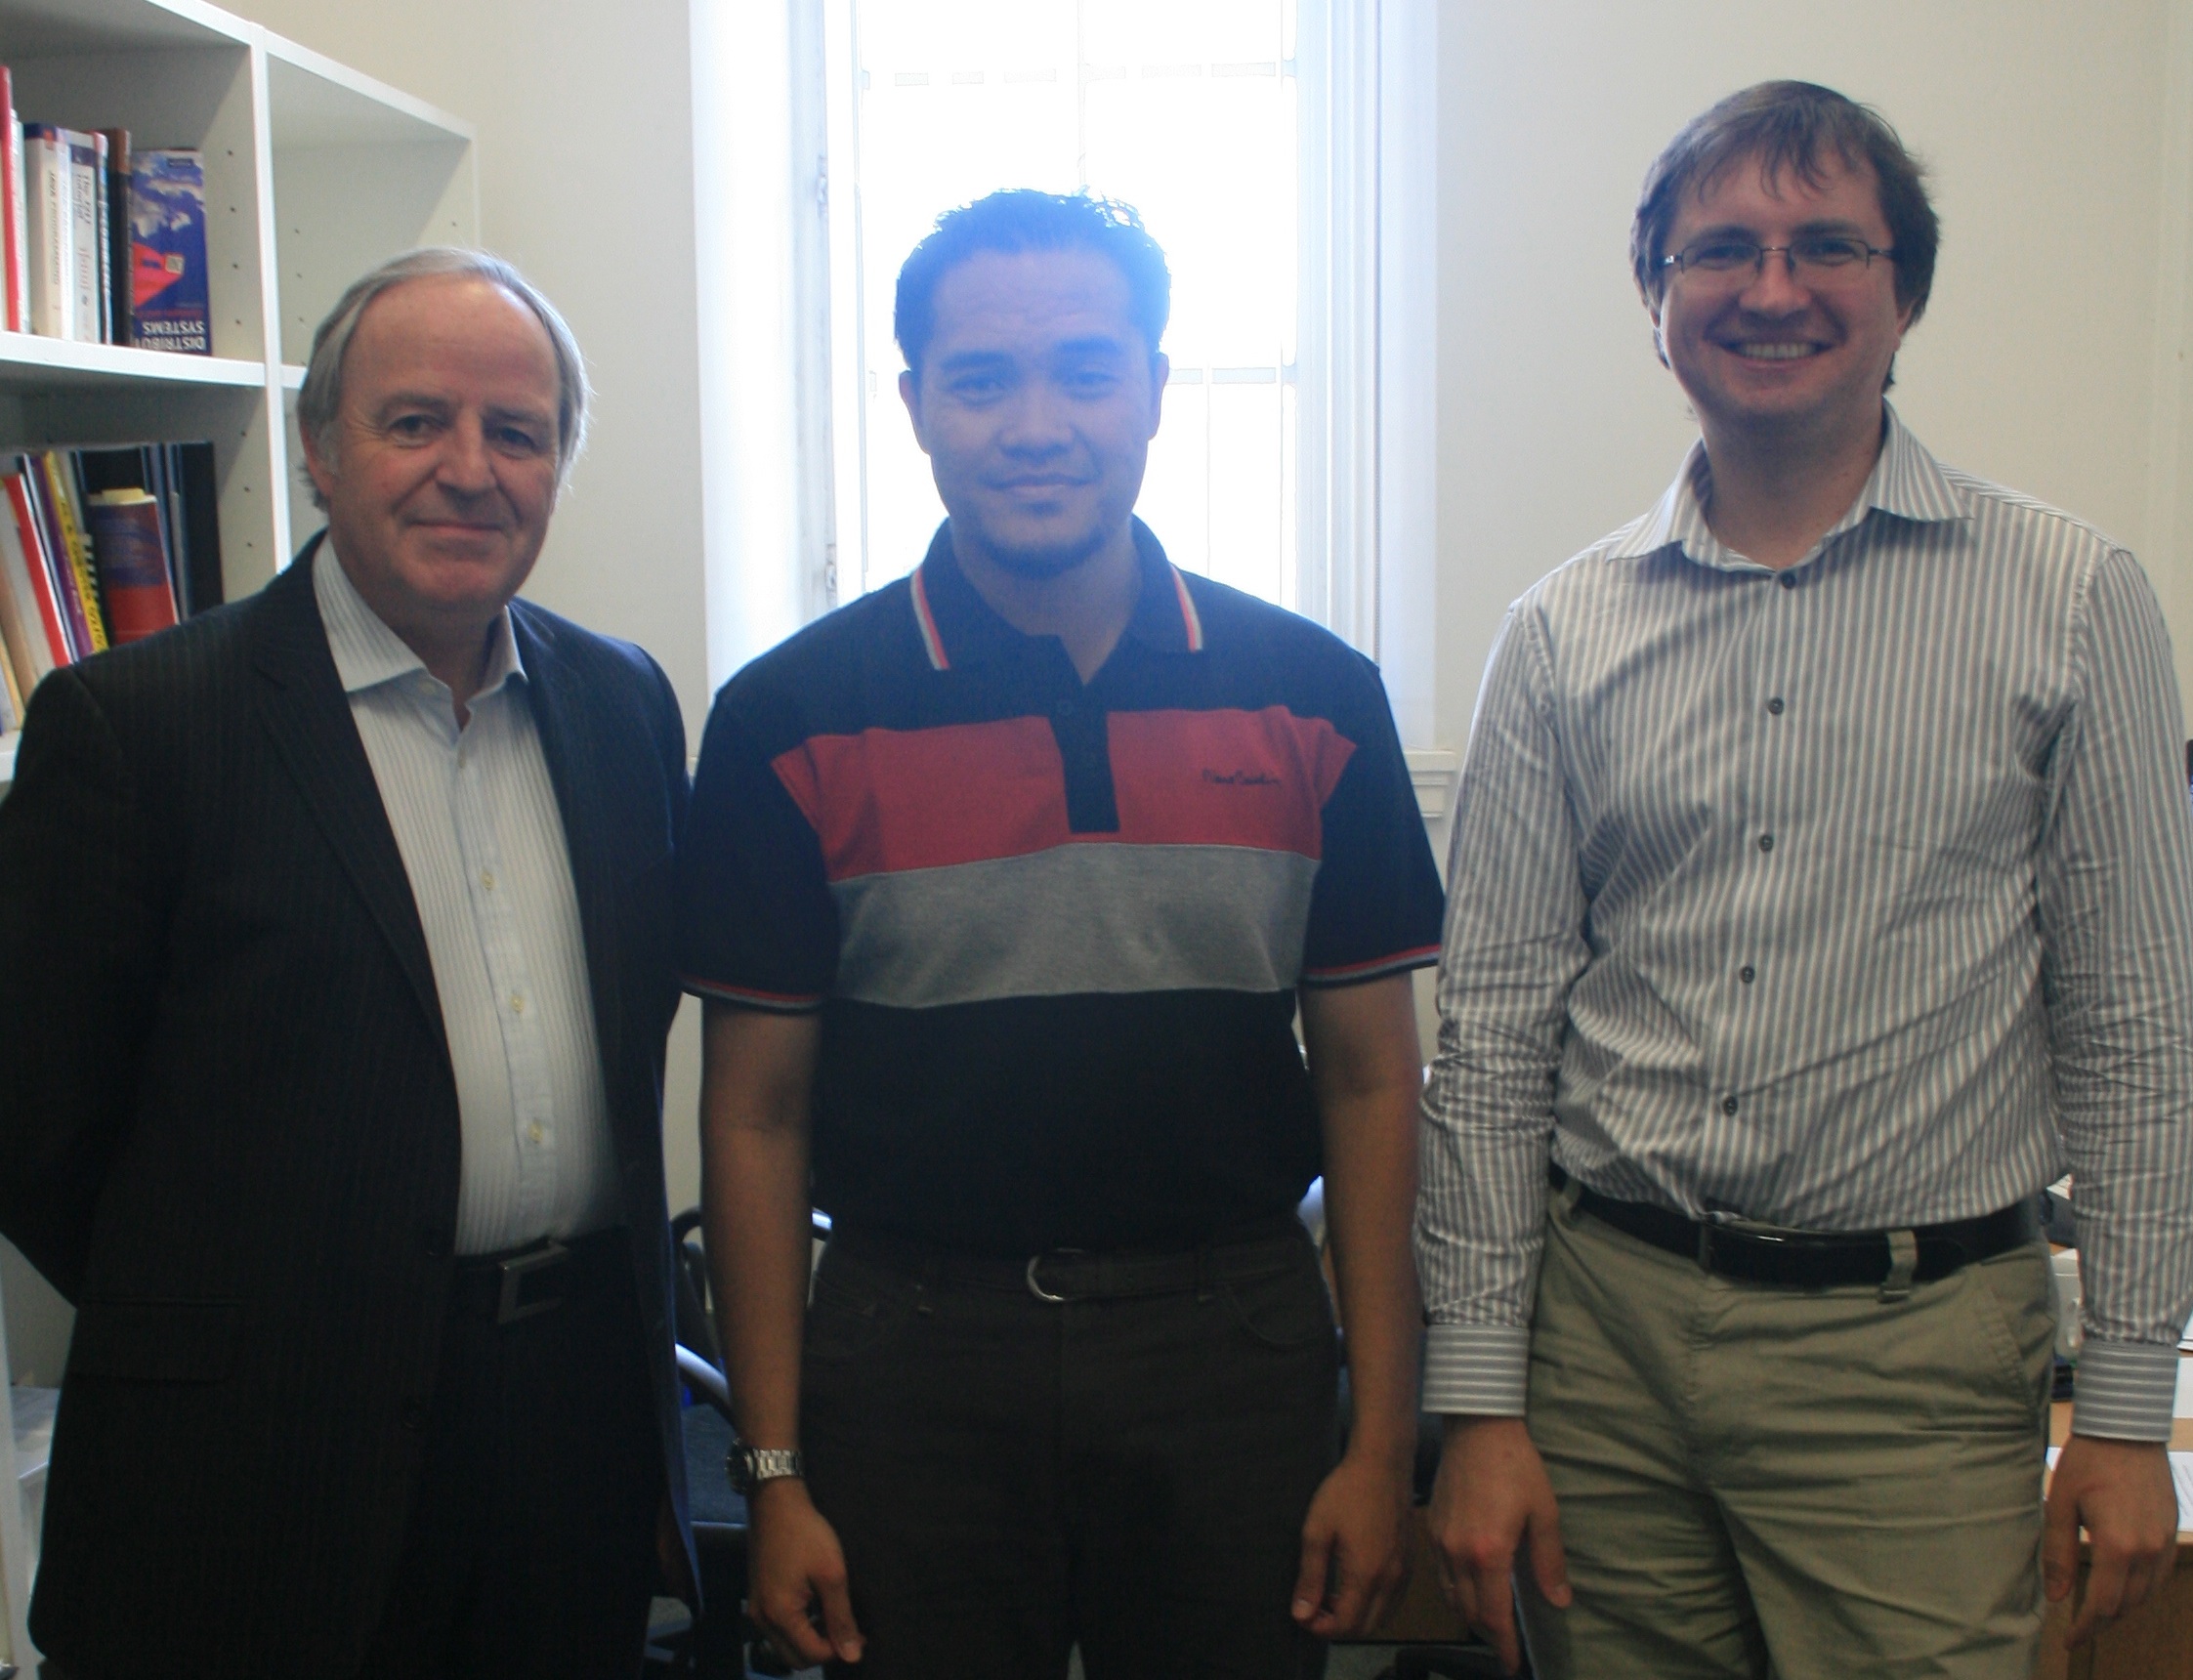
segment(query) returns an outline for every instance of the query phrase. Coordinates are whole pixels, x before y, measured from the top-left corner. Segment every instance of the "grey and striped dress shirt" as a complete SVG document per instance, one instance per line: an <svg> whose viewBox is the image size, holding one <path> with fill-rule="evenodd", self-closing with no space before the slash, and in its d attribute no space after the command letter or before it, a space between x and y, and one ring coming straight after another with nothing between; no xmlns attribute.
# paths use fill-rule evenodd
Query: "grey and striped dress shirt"
<svg viewBox="0 0 2193 1680"><path fill-rule="evenodd" d="M2086 1285L2078 1428L2136 1440L2168 1437L2180 1331L2193 1305L2193 838L2171 647L2151 587L2131 556L2079 521L1940 464L1888 412L1881 457L1854 506L1799 565L1777 574L1718 543L1702 512L1710 484L1701 444L1656 509L1543 578L1510 609L1485 675L1454 819L1438 1058L1427 1092L1417 1242L1430 1320L1425 1406L1438 1413L1522 1413L1548 1155L1601 1193L1684 1211L1832 1232L1951 1221L2005 1206L2072 1168Z"/></svg>
<svg viewBox="0 0 2193 1680"><path fill-rule="evenodd" d="M424 932L457 1089L463 1141L455 1252L486 1254L541 1238L577 1235L614 1223L616 1177L583 937L562 818L540 742L507 611L496 622L485 682L460 731L449 691L369 608L324 542L313 577L322 624L402 860Z"/></svg>

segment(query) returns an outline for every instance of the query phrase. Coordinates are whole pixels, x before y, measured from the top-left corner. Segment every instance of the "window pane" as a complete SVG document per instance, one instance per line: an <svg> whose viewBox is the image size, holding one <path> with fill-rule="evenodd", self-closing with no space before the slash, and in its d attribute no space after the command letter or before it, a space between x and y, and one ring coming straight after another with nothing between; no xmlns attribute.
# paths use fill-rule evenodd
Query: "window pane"
<svg viewBox="0 0 2193 1680"><path fill-rule="evenodd" d="M1296 309L1295 82L1286 71L1293 9L1280 0L862 0L860 12L862 286L867 371L867 515L863 566L840 572L848 594L900 577L916 564L943 512L895 389L903 364L890 334L897 268L942 211L1006 186L1069 191L1081 185L1137 205L1174 274L1173 313L1164 347L1176 367L1138 509L1178 563L1289 605L1293 602L1291 389L1284 384L1294 356Z"/></svg>

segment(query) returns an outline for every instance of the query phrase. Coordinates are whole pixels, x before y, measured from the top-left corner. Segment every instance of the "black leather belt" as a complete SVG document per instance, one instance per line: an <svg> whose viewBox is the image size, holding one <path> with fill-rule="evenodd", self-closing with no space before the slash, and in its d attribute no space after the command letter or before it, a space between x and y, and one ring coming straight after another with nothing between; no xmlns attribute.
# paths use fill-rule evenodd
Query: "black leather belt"
<svg viewBox="0 0 2193 1680"><path fill-rule="evenodd" d="M1102 1251L1060 1248L1025 1257L984 1256L882 1232L836 1227L830 1245L850 1256L929 1282L1027 1292L1047 1303L1188 1293L1215 1280L1265 1276L1298 1262L1310 1247L1307 1232L1291 1213L1250 1228L1226 1233L1200 1246L1188 1248L1135 1248Z"/></svg>
<svg viewBox="0 0 2193 1680"><path fill-rule="evenodd" d="M507 1325L554 1310L570 1301L619 1282L631 1283L630 1249L623 1227L613 1227L564 1241L546 1239L502 1253L460 1257L456 1267L453 1303L458 1310Z"/></svg>
<svg viewBox="0 0 2193 1680"><path fill-rule="evenodd" d="M1575 1205L1603 1222L1655 1247L1697 1261L1708 1272L1745 1281L1787 1287L1812 1288L1886 1282L1893 1263L1887 1232L1831 1233L1766 1233L1697 1221L1651 1204L1612 1198L1580 1184ZM1950 1276L1964 1265L1991 1258L2038 1238L2037 1210L2029 1199L1973 1219L1913 1228L1918 1254L1913 1282L1928 1282ZM1557 1190L1569 1184L1569 1174L1549 1162L1549 1176Z"/></svg>

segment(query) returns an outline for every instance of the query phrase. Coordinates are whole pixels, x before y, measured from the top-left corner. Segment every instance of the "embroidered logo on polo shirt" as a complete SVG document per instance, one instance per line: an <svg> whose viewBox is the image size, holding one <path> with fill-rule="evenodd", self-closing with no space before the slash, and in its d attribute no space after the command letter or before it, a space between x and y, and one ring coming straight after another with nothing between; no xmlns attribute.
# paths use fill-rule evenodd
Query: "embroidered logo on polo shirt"
<svg viewBox="0 0 2193 1680"><path fill-rule="evenodd" d="M1202 771L1202 778L1205 783L1227 786L1281 786L1280 778L1268 773L1248 770L1223 771L1206 768Z"/></svg>

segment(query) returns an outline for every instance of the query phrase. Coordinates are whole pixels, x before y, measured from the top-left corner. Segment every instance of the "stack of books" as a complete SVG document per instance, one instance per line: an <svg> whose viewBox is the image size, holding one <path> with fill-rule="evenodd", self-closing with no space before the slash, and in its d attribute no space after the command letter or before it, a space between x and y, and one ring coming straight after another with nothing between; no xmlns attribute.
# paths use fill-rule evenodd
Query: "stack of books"
<svg viewBox="0 0 2193 1680"><path fill-rule="evenodd" d="M56 338L211 355L202 155L189 147L132 151L129 130L86 131L17 117L11 70L0 65L0 98L8 109L0 143L0 239L5 246L4 310L0 326Z"/></svg>
<svg viewBox="0 0 2193 1680"><path fill-rule="evenodd" d="M19 728L31 690L52 670L108 648L144 638L221 602L221 564L212 444L199 442L41 452L0 459L0 734Z"/></svg>

